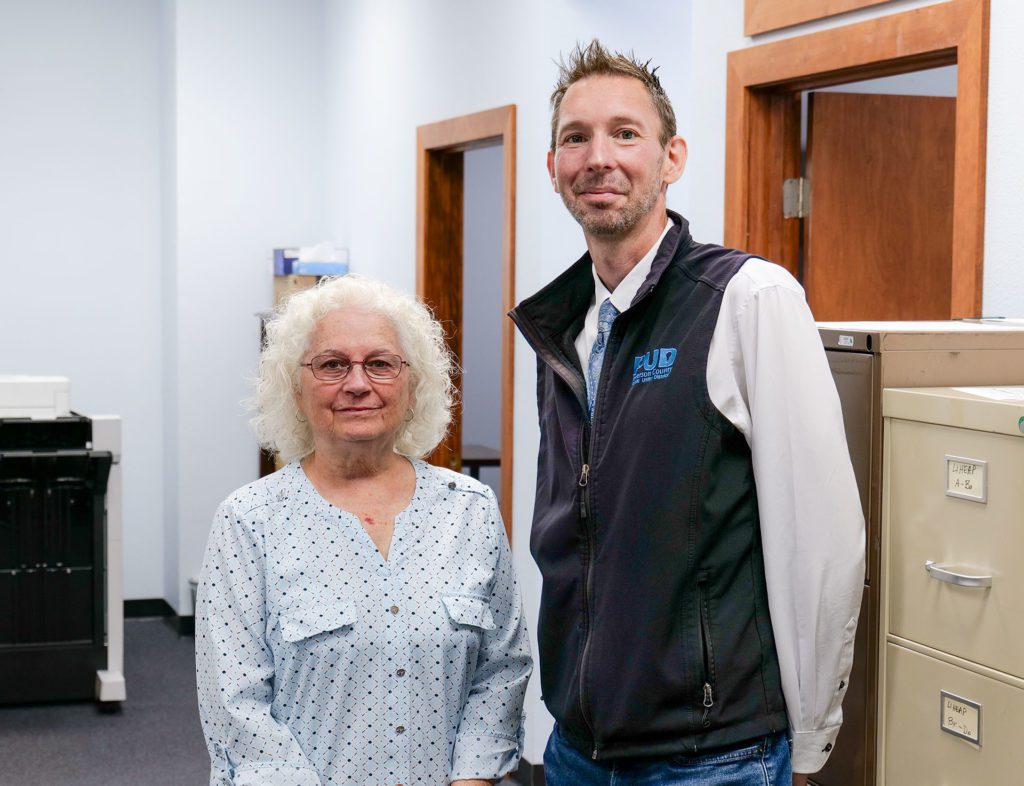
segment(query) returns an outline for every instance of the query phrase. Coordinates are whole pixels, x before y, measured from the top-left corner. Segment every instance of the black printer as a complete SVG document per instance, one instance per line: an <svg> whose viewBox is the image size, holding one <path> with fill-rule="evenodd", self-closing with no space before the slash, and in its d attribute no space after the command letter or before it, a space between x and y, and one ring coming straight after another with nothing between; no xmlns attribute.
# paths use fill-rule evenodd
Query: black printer
<svg viewBox="0 0 1024 786"><path fill-rule="evenodd" d="M0 703L102 698L100 672L108 672L108 616L107 491L115 456L111 450L95 449L92 418L74 413L52 417L4 416L0 406L0 675ZM123 611L118 608L115 660L123 658ZM125 697L121 662L114 664L121 687L112 694L117 701ZM118 575L116 603L122 603ZM120 572L120 540L118 536L118 566Z"/></svg>

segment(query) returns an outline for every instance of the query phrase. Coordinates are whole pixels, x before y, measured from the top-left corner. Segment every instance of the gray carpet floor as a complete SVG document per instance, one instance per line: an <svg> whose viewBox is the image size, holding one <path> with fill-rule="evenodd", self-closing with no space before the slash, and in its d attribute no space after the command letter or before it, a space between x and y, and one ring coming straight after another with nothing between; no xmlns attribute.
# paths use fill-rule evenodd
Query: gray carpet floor
<svg viewBox="0 0 1024 786"><path fill-rule="evenodd" d="M0 706L0 786L202 786L209 782L209 760L199 721L194 674L194 639L190 636L179 636L163 618L125 620L125 676L128 699L116 713L102 714L93 702L7 706ZM510 778L501 783L516 786Z"/></svg>
<svg viewBox="0 0 1024 786"><path fill-rule="evenodd" d="M15 786L200 786L209 782L209 760L200 726L195 690L193 638L179 635L162 619L130 619L125 621L125 676L128 699L117 713L103 714L93 702L15 706L0 706L0 784Z"/></svg>

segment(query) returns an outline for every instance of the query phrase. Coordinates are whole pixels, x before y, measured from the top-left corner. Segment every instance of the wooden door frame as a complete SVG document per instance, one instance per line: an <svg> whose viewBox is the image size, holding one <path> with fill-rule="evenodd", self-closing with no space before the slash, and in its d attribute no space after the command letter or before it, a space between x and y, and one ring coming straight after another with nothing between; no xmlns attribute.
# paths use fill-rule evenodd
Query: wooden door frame
<svg viewBox="0 0 1024 786"><path fill-rule="evenodd" d="M450 347L458 359L462 357L462 300L463 152L472 149L503 145L502 209L502 308L506 314L515 304L516 105L507 105L417 127L417 257L416 278L417 294L434 309L435 316L445 325ZM501 337L501 512L510 541L512 524L514 338L512 321L503 318ZM443 444L433 458L443 464L461 468L461 444ZM456 385L461 395L461 378L456 377ZM461 428L451 434L461 439ZM453 416L462 419L457 408Z"/></svg>
<svg viewBox="0 0 1024 786"><path fill-rule="evenodd" d="M751 36L806 22L834 16L863 8L885 4L893 0L745 0L744 9L744 35Z"/></svg>
<svg viewBox="0 0 1024 786"><path fill-rule="evenodd" d="M782 179L799 176L799 93L805 90L946 65L958 65L950 317L976 317L981 315L984 229L989 17L989 0L952 0L939 4L728 53L725 214L725 243L769 258L796 272L799 243L799 222L782 218Z"/></svg>

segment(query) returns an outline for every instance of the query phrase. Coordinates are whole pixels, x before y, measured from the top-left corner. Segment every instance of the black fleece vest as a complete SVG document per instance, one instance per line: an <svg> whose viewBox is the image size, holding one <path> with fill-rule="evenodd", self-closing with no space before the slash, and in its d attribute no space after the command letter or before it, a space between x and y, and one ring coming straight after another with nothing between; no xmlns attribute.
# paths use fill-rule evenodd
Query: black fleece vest
<svg viewBox="0 0 1024 786"><path fill-rule="evenodd" d="M746 439L711 403L706 382L707 355L726 286L749 255L716 246L695 244L682 217L669 213L674 222L630 308L617 318L608 341L592 424L587 421L582 371L573 346L593 291L589 254L510 314L538 353L538 401L541 436L531 550L544 578L538 632L543 697L564 736L586 755L599 759L681 754L728 746L786 728L786 716L768 607L755 486Z"/></svg>

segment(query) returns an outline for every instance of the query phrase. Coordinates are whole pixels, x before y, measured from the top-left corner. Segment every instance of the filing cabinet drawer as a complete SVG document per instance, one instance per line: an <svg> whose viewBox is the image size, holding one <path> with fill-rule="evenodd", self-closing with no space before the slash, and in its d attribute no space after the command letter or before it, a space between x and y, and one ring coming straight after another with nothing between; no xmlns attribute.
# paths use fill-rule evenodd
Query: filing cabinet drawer
<svg viewBox="0 0 1024 786"><path fill-rule="evenodd" d="M1024 594L1024 476L1024 439L1001 434L893 419L891 423L890 503L888 532L889 566L887 601L890 633L1009 674L1024 677L1024 627L1021 623ZM947 455L984 462L986 502L948 496L945 491L954 483L947 471ZM991 587L963 586L951 582L965 581L962 577L991 576ZM945 570L944 581L925 569L928 560ZM980 477L974 477L970 493L981 495Z"/></svg>
<svg viewBox="0 0 1024 786"><path fill-rule="evenodd" d="M1019 786L1024 776L1024 746L1019 735L1024 725L1024 691L889 642L886 646L886 676L884 750L885 783L894 786L925 784L932 786ZM977 724L980 745L950 734L940 728L944 691L955 696L955 707L963 706L959 698L981 706ZM966 730L973 731L974 717L972 713ZM956 711L946 708L947 716Z"/></svg>

